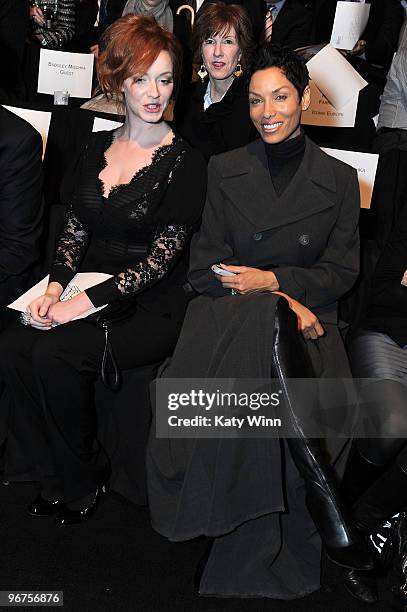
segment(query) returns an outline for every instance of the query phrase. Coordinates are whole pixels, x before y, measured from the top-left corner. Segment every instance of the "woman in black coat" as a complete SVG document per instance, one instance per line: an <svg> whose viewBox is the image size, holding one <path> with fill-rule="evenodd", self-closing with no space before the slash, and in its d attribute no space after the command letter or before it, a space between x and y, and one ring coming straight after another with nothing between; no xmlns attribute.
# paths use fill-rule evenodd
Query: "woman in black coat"
<svg viewBox="0 0 407 612"><path fill-rule="evenodd" d="M175 127L182 137L201 152L207 160L213 155L228 151L246 144L255 138L256 133L249 115L246 72L253 44L251 23L244 8L220 3L203 5L195 26L193 43L195 60L201 67L198 73L202 82L197 82L184 88L176 105L174 113Z"/></svg>
<svg viewBox="0 0 407 612"><path fill-rule="evenodd" d="M338 331L336 302L353 284L358 274L359 254L358 222L359 196L356 171L325 154L303 135L300 126L301 113L309 104L308 73L303 63L288 49L269 44L260 50L254 64L249 93L252 120L262 138L237 150L213 158L209 165L208 194L200 232L193 238L189 279L201 296L191 302L172 361L163 372L163 379L259 379L271 376L270 345L274 339L269 319L278 295L283 296L296 315L317 377L350 377L346 354ZM366 570L371 565L360 539L348 518L320 447L301 432L295 441L270 439L206 440L162 440L151 438L148 460L153 527L175 542L204 534L215 539L200 581L201 595L285 598L299 597L318 588L320 567L319 544L313 531L311 516L331 559L338 564ZM214 263L233 275L224 276L211 271ZM158 403L157 418L166 407ZM293 459L303 481L293 469ZM304 501L304 480L308 512Z"/></svg>

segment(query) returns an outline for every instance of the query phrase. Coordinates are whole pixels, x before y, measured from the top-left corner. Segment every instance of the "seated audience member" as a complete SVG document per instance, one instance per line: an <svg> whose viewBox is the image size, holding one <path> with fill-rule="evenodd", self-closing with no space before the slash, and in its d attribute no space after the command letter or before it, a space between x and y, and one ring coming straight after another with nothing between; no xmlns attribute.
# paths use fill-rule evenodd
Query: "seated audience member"
<svg viewBox="0 0 407 612"><path fill-rule="evenodd" d="M407 524L405 516L401 514L407 505L407 412L407 208L405 204L396 220L395 227L380 257L370 284L370 292L360 327L350 346L350 357L354 376L359 379L361 406L360 420L366 437L357 439L345 473L343 487L353 508L353 513L360 532L367 537L378 560L378 570L390 562L392 550L395 555L394 564L400 582L396 590L394 610L405 611L407 606ZM371 602L378 598L374 573L362 573L348 570L345 575L345 583L352 594L363 601Z"/></svg>
<svg viewBox="0 0 407 612"><path fill-rule="evenodd" d="M75 0L70 0L35 0L31 5L30 11L32 30L32 41L46 49L50 49L63 50L72 38L75 32Z"/></svg>
<svg viewBox="0 0 407 612"><path fill-rule="evenodd" d="M393 55L397 48L400 29L403 21L403 11L399 0L370 0L371 7L368 22L365 30L360 39L356 44L354 50L349 54L355 61L355 66L369 82L373 78L384 78L390 66ZM314 0L314 15L313 42L322 43L330 41L336 8L337 0Z"/></svg>
<svg viewBox="0 0 407 612"><path fill-rule="evenodd" d="M350 377L349 365L337 324L337 300L354 285L359 269L359 190L356 171L322 152L300 129L301 112L311 103L306 65L289 49L275 45L263 45L253 63L249 92L251 118L261 138L239 149L212 158L209 167L208 194L201 228L192 241L189 281L201 295L191 302L173 357L161 374L165 378L191 378L268 379L272 370L273 315L279 295L295 313L316 377ZM317 527L330 559L338 564L361 569L372 568L372 562L343 505L318 440L307 439L300 426L298 438L285 440L269 439L158 439L152 430L147 459L151 516L154 528L174 542L206 535L214 540L200 577L199 593L206 596L296 598L320 588L320 549L313 526ZM218 264L232 276L215 275L211 265Z"/></svg>
<svg viewBox="0 0 407 612"><path fill-rule="evenodd" d="M68 209L56 248L47 291L31 303L25 321L28 326L17 324L0 336L0 372L13 400L13 428L34 479L39 481L40 492L28 509L33 516L57 515L57 524L62 526L85 521L95 511L110 471L108 459L95 437L95 416L93 384L101 370L104 350L113 350L118 368L125 369L156 363L172 354L191 292L186 290L186 248L194 225L199 221L206 191L206 165L200 154L174 133L161 118L179 79L180 49L175 37L152 19L129 15L116 21L105 33L105 43L98 62L99 81L104 92L122 94L127 113L125 124L113 132L104 131L92 134L68 173L63 190ZM62 302L61 294L75 274L84 271L109 273L111 278ZM110 321L107 331L90 318L73 319L107 303L103 318Z"/></svg>
<svg viewBox="0 0 407 612"><path fill-rule="evenodd" d="M384 87L387 70L386 65L389 53L390 59L397 46L397 39L401 24L400 15L400 6L398 0L390 0L388 4L378 0L373 0L367 26L363 35L363 39L355 46L354 52L346 52L346 58L368 83L359 93L357 112L354 127L350 128L335 128L315 126L307 126L305 131L321 146L347 149L359 151L371 152L376 133L376 128L373 118L378 115L380 103L380 96ZM326 0L316 0L314 4L315 13L314 18L314 38L317 43L326 43L330 41L336 7L336 1Z"/></svg>
<svg viewBox="0 0 407 612"><path fill-rule="evenodd" d="M28 0L3 0L0 4L0 89L1 102L10 101L16 98L22 100L25 96L25 91L22 70L25 43L27 35L29 23L29 7Z"/></svg>
<svg viewBox="0 0 407 612"><path fill-rule="evenodd" d="M384 90L381 99L378 122L377 126L379 135L375 142L375 148L381 152L400 145L407 146L407 47L404 46L399 48L393 59Z"/></svg>
<svg viewBox="0 0 407 612"><path fill-rule="evenodd" d="M169 0L127 0L126 4L123 11L123 16L129 14L152 17L163 27L165 27L168 31L173 32L173 28L174 22L172 10L169 4Z"/></svg>
<svg viewBox="0 0 407 612"><path fill-rule="evenodd" d="M193 146L199 149L208 161L212 155L233 149L248 143L256 137L256 132L250 119L247 86L247 72L250 55L253 47L251 24L244 9L238 6L228 6L223 1L203 6L196 22L194 32L194 48L195 62L200 64L199 74L201 81L184 88L175 107L174 120L177 131Z"/></svg>
<svg viewBox="0 0 407 612"><path fill-rule="evenodd" d="M311 38L312 24L312 13L304 7L300 0L275 0L270 2L265 2L266 7L269 20L265 21L265 25L263 33L261 37L262 42L270 42L280 44L294 49L309 45L313 42Z"/></svg>
<svg viewBox="0 0 407 612"><path fill-rule="evenodd" d="M13 318L6 306L29 288L31 282L32 268L40 255L40 239L42 227L42 139L36 130L28 123L4 108L0 105L0 330Z"/></svg>
<svg viewBox="0 0 407 612"><path fill-rule="evenodd" d="M28 101L41 100L41 94L37 94L37 88L40 53L40 49L55 50L66 50L75 33L75 18L76 4L75 0L32 0L30 8L31 26L29 40L26 46L24 65L24 75Z"/></svg>

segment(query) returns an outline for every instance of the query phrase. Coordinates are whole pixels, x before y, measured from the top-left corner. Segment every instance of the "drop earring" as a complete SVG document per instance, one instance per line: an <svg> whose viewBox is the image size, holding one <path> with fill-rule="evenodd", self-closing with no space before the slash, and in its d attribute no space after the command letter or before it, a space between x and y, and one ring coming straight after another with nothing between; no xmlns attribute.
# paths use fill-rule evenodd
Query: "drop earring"
<svg viewBox="0 0 407 612"><path fill-rule="evenodd" d="M236 67L233 73L236 78L240 78L243 74L243 72L242 67L240 61L236 66Z"/></svg>
<svg viewBox="0 0 407 612"><path fill-rule="evenodd" d="M202 63L199 70L198 69L197 73L203 83L208 74L208 73L204 64Z"/></svg>

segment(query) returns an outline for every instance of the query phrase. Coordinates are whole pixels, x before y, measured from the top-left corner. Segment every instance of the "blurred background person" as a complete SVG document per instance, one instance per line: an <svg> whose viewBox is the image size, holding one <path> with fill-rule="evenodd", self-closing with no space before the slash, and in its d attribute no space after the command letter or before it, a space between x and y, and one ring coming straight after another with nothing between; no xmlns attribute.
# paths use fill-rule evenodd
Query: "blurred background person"
<svg viewBox="0 0 407 612"><path fill-rule="evenodd" d="M56 50L66 50L75 33L75 24L76 4L75 0L32 0L30 8L30 25L29 38L26 48L24 74L28 100L48 100L37 93L39 62L41 49Z"/></svg>
<svg viewBox="0 0 407 612"><path fill-rule="evenodd" d="M22 70L25 44L29 25L29 5L28 0L1 0L0 5L0 93L1 101L13 101L13 99L23 99L25 96L25 89Z"/></svg>
<svg viewBox="0 0 407 612"><path fill-rule="evenodd" d="M154 17L157 23L171 32L173 32L173 28L174 22L172 10L169 4L169 0L127 0L126 4L123 11L123 16L130 14L145 16Z"/></svg>
<svg viewBox="0 0 407 612"><path fill-rule="evenodd" d="M13 113L0 106L0 331L12 318L12 312L5 307L30 287L32 278L33 268L40 255L40 240L42 228L42 140L40 134L28 123Z"/></svg>

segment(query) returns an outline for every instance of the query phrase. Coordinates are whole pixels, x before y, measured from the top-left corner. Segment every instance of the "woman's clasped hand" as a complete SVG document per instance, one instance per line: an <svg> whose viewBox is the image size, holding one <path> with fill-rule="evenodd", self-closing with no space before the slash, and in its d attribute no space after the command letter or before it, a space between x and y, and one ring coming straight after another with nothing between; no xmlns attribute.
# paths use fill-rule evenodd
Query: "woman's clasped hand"
<svg viewBox="0 0 407 612"><path fill-rule="evenodd" d="M30 316L30 324L37 329L48 330L55 326L69 322L93 307L92 303L85 292L83 292L66 301L61 301L60 296L62 292L62 287L57 283L52 283L59 286L53 288L49 287L46 293L32 301L28 307L28 313Z"/></svg>

